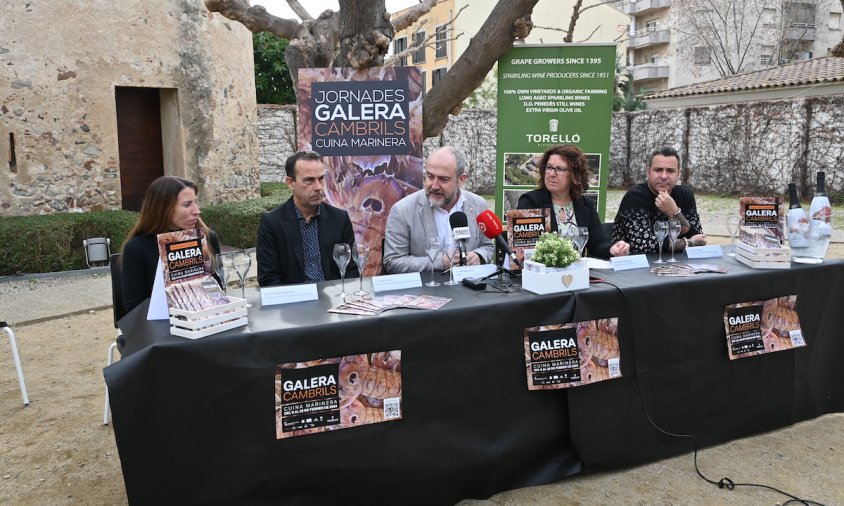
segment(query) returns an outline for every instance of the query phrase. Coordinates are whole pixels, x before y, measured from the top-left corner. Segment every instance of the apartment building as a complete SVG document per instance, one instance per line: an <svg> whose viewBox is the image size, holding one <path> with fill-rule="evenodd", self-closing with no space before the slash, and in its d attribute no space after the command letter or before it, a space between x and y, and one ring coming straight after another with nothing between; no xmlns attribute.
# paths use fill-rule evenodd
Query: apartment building
<svg viewBox="0 0 844 506"><path fill-rule="evenodd" d="M410 48L420 48L395 64L418 66L421 70L427 90L438 83L468 46L471 39L479 31L497 2L496 0L440 0L430 12L414 25L396 34L393 40L392 54L399 54ZM619 42L619 52L626 54L626 34L631 18L607 4L590 8L581 14L575 29L574 42L580 41L610 43ZM566 34L562 30L568 30L574 0L540 0L535 7L531 16L535 27L525 42L530 44L561 43ZM585 0L583 6L599 4L601 0ZM429 46L421 48L427 41ZM393 15L401 15L402 10Z"/></svg>
<svg viewBox="0 0 844 506"><path fill-rule="evenodd" d="M622 0L613 5L631 17L628 46L627 63L631 68L635 91L639 94L664 90L774 66L784 63L826 56L842 37L842 6L838 0L808 0L796 1L748 0L744 2L725 2L703 3L691 0ZM727 8L727 3L739 7L733 11Z"/></svg>

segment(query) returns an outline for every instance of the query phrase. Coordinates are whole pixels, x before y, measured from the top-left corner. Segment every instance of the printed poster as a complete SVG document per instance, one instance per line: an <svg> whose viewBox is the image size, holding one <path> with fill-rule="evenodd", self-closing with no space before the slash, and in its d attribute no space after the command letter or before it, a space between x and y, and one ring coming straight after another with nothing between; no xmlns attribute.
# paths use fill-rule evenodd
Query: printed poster
<svg viewBox="0 0 844 506"><path fill-rule="evenodd" d="M542 209L515 209L507 211L506 216L508 231L508 245L524 266L525 250L534 249L542 233L551 230L551 223L550 208ZM509 267L510 270L519 270L519 266L511 263Z"/></svg>
<svg viewBox="0 0 844 506"><path fill-rule="evenodd" d="M620 353L618 341L618 317L526 328L524 335L524 347L528 386L529 390L559 389L579 386L621 377L620 360Z"/></svg>
<svg viewBox="0 0 844 506"><path fill-rule="evenodd" d="M731 360L804 346L806 345L800 325L796 308L797 295L790 295L762 301L745 302L727 305L724 310L724 322L726 334L728 355Z"/></svg>
<svg viewBox="0 0 844 506"><path fill-rule="evenodd" d="M204 229L198 228L157 234L159 251L164 277L164 286L168 308L174 308L186 311L199 311L226 304L230 301L212 274L213 270L213 262Z"/></svg>
<svg viewBox="0 0 844 506"><path fill-rule="evenodd" d="M746 244L760 248L780 248L783 242L784 230L784 214L781 207L783 202L781 197L740 197L740 228L739 239Z"/></svg>
<svg viewBox="0 0 844 506"><path fill-rule="evenodd" d="M368 276L380 274L382 266L382 241L389 212L398 200L421 189L423 185L422 134L422 109L424 87L419 70L413 67L377 67L360 70L345 68L315 68L299 69L297 88L299 149L316 151L322 155L326 166L325 201L331 205L347 211L354 227L356 241L369 243L371 250L364 272Z"/></svg>
<svg viewBox="0 0 844 506"><path fill-rule="evenodd" d="M541 155L548 148L564 144L574 144L584 152L592 177L583 196L596 199L598 215L603 219L605 214L614 87L616 48L615 44L587 44L539 45L521 44L514 47L498 60L496 171L496 213L504 219L508 210L516 209L519 196L538 187Z"/></svg>
<svg viewBox="0 0 844 506"><path fill-rule="evenodd" d="M401 397L402 391L400 350L314 360L307 362L277 364L275 379L275 414L276 438L280 439L401 419L402 415Z"/></svg>

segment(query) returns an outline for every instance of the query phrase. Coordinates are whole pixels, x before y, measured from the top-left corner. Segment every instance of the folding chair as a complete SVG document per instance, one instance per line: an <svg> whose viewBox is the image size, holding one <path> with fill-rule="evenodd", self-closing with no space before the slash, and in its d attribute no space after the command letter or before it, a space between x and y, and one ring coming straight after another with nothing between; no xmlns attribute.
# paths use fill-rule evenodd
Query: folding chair
<svg viewBox="0 0 844 506"><path fill-rule="evenodd" d="M113 323L117 333L115 341L111 343L108 349L107 360L107 366L113 365L114 360L114 355L115 349L122 353L121 335L123 335L118 326L118 321L127 313L122 296L122 276L121 253L115 253L110 256L111 287L112 289L113 311ZM108 389L106 385L103 418L103 424L108 426L110 419L110 410Z"/></svg>
<svg viewBox="0 0 844 506"><path fill-rule="evenodd" d="M29 400L26 387L18 350L14 334L10 326L4 321L0 321L0 326L7 334L9 338L19 383L23 400L25 406L29 406Z"/></svg>

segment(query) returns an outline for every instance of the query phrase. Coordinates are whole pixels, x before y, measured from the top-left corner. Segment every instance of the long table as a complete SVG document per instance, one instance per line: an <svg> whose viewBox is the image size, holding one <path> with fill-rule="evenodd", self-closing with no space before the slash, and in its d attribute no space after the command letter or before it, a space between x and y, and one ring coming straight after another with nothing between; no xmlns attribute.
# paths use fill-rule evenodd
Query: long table
<svg viewBox="0 0 844 506"><path fill-rule="evenodd" d="M692 442L660 433L648 419L668 432L694 434L703 446L783 426L825 413L844 410L844 342L840 328L844 303L844 261L829 261L817 266L794 265L790 270L751 270L726 257L715 262L730 265L730 273L659 279L644 270L599 274L608 281L581 291L547 295L473 292L461 286L408 290L453 298L438 311L398 310L372 318L326 313L338 301L339 282L319 284L319 301L261 308L256 289L250 293L249 326L193 341L169 335L167 322L145 321L146 303L119 322L128 340L122 359L104 371L110 393L115 432L129 500L134 504L250 504L254 503L329 504L340 502L451 504L465 497L483 498L503 490L551 482L582 471L626 466L688 451ZM274 375L276 364L398 349L402 351L402 420L279 440L275 438ZM527 391L523 341L525 327L618 316L622 378L566 390ZM722 317L725 304L798 294L798 311L808 346L729 362Z"/></svg>

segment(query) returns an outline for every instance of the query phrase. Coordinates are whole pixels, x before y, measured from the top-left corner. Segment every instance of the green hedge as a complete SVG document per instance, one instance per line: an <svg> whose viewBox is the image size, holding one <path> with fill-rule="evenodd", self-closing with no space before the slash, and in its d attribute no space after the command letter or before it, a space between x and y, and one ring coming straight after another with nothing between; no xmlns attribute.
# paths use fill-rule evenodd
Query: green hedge
<svg viewBox="0 0 844 506"><path fill-rule="evenodd" d="M67 213L21 217L7 217L0 219L0 275L9 275L24 273L52 272L87 268L82 244L83 240L92 237L107 237L111 239L111 247L113 252L118 250L125 236L136 221L137 213L126 211L107 211L92 213Z"/></svg>
<svg viewBox="0 0 844 506"><path fill-rule="evenodd" d="M137 220L138 213L127 211L105 211L92 213L59 213L48 215L0 218L0 276L28 273L40 273L82 269L87 268L82 244L83 240L92 237L110 237L112 252L119 252L125 237ZM266 211L272 209L289 198L290 192L283 183L263 183L261 190L263 197L246 201L202 206L202 218L218 235L223 244L239 248L255 247L260 216Z"/></svg>

